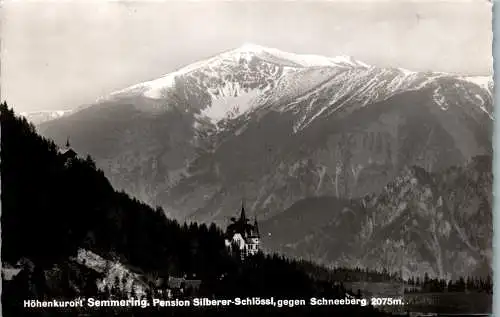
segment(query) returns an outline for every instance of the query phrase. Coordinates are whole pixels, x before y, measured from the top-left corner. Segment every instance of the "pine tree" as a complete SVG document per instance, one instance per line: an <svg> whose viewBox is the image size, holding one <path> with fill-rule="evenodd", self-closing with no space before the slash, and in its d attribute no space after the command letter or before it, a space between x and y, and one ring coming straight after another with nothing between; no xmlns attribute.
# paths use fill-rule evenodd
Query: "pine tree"
<svg viewBox="0 0 500 317"><path fill-rule="evenodd" d="M425 287L429 284L430 278L428 273L426 272L425 271L423 285Z"/></svg>
<svg viewBox="0 0 500 317"><path fill-rule="evenodd" d="M464 279L461 275L458 281L456 287L457 285L457 291L460 292L464 292L466 287L466 284Z"/></svg>
<svg viewBox="0 0 500 317"><path fill-rule="evenodd" d="M455 290L455 286L453 280L450 279L448 282L447 290L450 292L454 292Z"/></svg>

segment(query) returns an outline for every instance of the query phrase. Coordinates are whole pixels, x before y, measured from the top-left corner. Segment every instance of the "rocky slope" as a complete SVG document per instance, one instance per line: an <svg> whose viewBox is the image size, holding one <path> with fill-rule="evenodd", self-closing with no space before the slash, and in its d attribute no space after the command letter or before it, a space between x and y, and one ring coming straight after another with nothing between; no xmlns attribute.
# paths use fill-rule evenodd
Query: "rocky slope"
<svg viewBox="0 0 500 317"><path fill-rule="evenodd" d="M425 273L442 278L455 278L468 275L481 276L491 273L492 249L492 186L491 157L477 157L464 167L453 167L438 173L429 173L419 167L405 168L398 177L387 185L379 195L370 195L354 201L340 200L334 197L307 198L298 202L282 213L261 224L266 247L292 256L315 259L326 265L366 267L392 271L402 271L405 277L417 274L421 276Z"/></svg>

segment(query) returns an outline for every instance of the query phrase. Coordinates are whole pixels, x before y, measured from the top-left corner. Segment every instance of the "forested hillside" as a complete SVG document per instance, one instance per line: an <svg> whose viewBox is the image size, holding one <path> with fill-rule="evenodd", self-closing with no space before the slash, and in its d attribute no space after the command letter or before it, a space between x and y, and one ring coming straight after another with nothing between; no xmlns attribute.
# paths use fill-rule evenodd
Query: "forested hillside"
<svg viewBox="0 0 500 317"><path fill-rule="evenodd" d="M69 159L52 141L38 136L33 125L15 114L4 102L1 106L1 130L2 259L3 265L21 265L21 272L9 281L3 280L2 304L4 316L23 316L27 311L21 307L24 299L72 299L77 297L118 296L123 294L102 294L95 285L101 274L88 266L73 262L79 250L85 249L108 259L118 261L137 275L162 277L192 275L201 280L200 294L210 298L245 296L267 296L308 299L313 296L345 297L344 288L312 277L304 268L303 264L277 256L261 255L243 263L225 251L222 231L214 225L184 224L168 219L160 208L153 208L121 192L115 191L101 171L97 169L91 157ZM227 316L264 315L311 315L339 313L344 315L368 314L372 316L376 313L371 307L349 306L331 306L318 309L305 308L281 309L268 307L259 308L204 310L188 311L193 314ZM160 310L159 315L186 315L187 310ZM121 314L137 316L143 314L151 316L152 311L134 311L121 311ZM94 310L87 313L92 316L111 315L109 311ZM53 316L57 310L37 310L42 316ZM62 278L52 278L55 266ZM75 311L67 311L67 316L76 316ZM149 297L155 291L149 287Z"/></svg>

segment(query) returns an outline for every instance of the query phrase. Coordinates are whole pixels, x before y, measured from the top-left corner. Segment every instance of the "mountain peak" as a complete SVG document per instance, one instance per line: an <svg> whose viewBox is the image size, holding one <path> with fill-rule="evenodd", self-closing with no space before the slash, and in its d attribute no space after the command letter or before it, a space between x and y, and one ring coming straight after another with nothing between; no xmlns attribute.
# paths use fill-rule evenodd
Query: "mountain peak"
<svg viewBox="0 0 500 317"><path fill-rule="evenodd" d="M355 59L353 56L343 55L333 57L329 57L320 55L306 54L300 54L292 53L278 49L247 42L239 47L228 52L231 55L237 54L252 55L263 57L271 57L277 60L289 62L302 67L313 67L328 66L368 67L370 66Z"/></svg>
<svg viewBox="0 0 500 317"><path fill-rule="evenodd" d="M257 52L255 53L262 52L268 50L270 50L270 48L262 46L257 44L246 42L238 48L236 50L240 51Z"/></svg>
<svg viewBox="0 0 500 317"><path fill-rule="evenodd" d="M242 59L250 60L255 57L259 59L286 67L337 67L348 68L361 67L366 68L370 66L361 62L350 56L344 56L330 57L308 54L297 54L284 51L275 48L267 47L249 42L245 42L239 47L199 61L195 62L163 76L159 78L140 83L112 93L105 97L99 98L98 102L105 100L113 96L117 96L124 93L140 93L151 98L159 98L163 89L167 87L172 87L177 76L181 75L185 75L193 71L205 68L214 69L218 65L228 63L233 63Z"/></svg>

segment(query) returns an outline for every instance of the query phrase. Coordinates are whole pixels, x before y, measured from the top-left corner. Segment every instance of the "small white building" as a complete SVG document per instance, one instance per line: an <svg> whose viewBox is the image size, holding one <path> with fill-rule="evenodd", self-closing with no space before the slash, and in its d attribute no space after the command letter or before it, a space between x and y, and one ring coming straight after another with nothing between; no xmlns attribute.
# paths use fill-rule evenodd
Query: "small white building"
<svg viewBox="0 0 500 317"><path fill-rule="evenodd" d="M257 254L260 250L260 237L257 220L255 219L253 226L246 217L244 206L242 205L241 213L239 219L231 218L232 223L227 228L226 233L225 246L232 252L236 251L232 248L236 247L241 255L242 259Z"/></svg>

